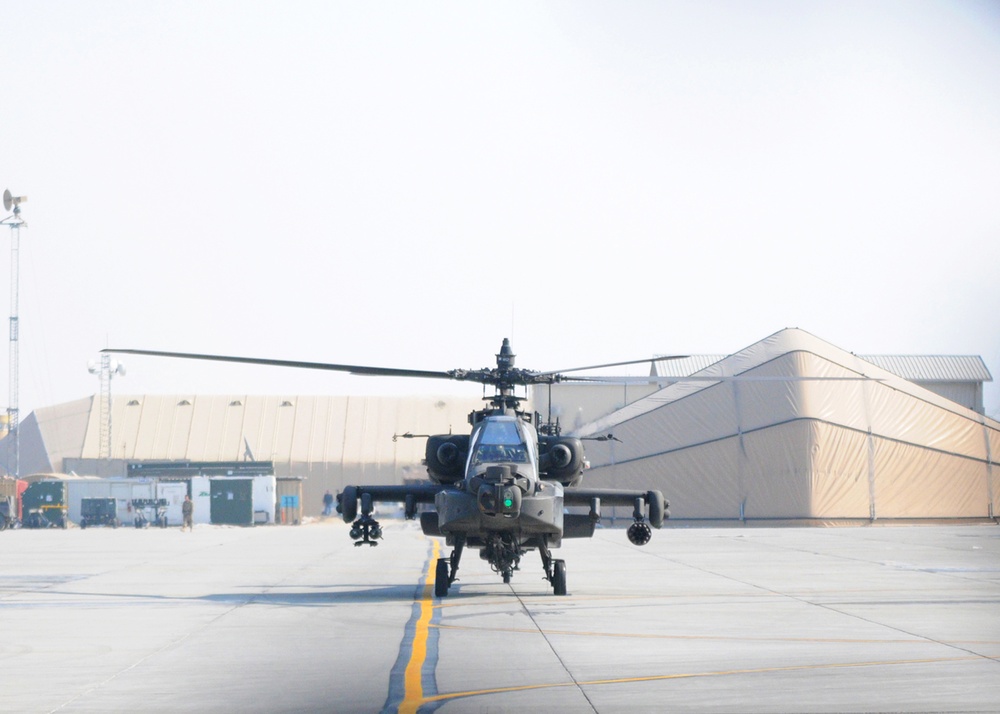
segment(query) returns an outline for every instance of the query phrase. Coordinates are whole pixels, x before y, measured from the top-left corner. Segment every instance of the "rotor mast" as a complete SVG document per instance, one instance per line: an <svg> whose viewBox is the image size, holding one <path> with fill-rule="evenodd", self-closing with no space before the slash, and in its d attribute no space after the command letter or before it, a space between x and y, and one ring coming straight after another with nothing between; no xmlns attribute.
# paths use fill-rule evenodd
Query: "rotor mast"
<svg viewBox="0 0 1000 714"><path fill-rule="evenodd" d="M519 406L520 399L514 393L515 382L512 380L516 356L513 352L509 338L504 338L502 344L500 352L496 354L497 370L497 378L495 384L498 393L493 404L499 409L510 408L516 410Z"/></svg>

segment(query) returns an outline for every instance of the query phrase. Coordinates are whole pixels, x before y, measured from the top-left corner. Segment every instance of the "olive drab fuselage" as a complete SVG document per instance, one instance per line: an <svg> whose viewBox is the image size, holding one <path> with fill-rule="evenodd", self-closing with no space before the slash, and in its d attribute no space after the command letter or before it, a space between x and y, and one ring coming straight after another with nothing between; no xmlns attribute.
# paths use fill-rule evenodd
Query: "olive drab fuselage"
<svg viewBox="0 0 1000 714"><path fill-rule="evenodd" d="M435 496L435 507L438 517L437 529L452 545L456 536L465 537L469 546L480 547L484 544L478 534L506 532L521 543L544 536L553 544L561 539L563 528L563 488L560 482L540 479L537 436L534 426L515 414L485 416L474 428L464 466L465 475L460 488L442 490Z"/></svg>

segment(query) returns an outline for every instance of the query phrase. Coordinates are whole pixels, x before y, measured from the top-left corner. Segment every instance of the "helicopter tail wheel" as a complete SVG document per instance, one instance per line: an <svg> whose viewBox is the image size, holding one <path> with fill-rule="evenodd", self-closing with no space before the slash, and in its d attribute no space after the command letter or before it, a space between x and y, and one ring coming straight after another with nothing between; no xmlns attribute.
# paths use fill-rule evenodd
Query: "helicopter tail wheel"
<svg viewBox="0 0 1000 714"><path fill-rule="evenodd" d="M563 596L567 594L566 583L566 568L564 560L559 559L553 561L553 572L552 583L554 595Z"/></svg>
<svg viewBox="0 0 1000 714"><path fill-rule="evenodd" d="M436 565L435 580L435 597L445 597L448 592L450 583L449 578L448 558L439 558Z"/></svg>
<svg viewBox="0 0 1000 714"><path fill-rule="evenodd" d="M627 535L630 542L637 546L642 546L648 543L652 535L650 526L646 522L637 520L628 528Z"/></svg>

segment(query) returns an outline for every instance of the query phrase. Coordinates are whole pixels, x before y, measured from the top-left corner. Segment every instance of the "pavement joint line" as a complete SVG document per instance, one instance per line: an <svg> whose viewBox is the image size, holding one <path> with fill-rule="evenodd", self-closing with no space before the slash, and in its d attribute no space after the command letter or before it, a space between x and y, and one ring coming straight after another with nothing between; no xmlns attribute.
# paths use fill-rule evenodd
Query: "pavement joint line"
<svg viewBox="0 0 1000 714"><path fill-rule="evenodd" d="M914 638L914 642L933 644L953 649L983 660L996 661L994 657L974 651L955 642L951 643L915 634L904 629L864 617L859 614L847 611L804 595L776 590L721 572L704 567L689 564L672 557L656 553L649 553L653 557L687 567L713 576L732 581L767 594L796 601L805 605L818 608L909 636ZM806 553L813 555L836 558L844 558L840 556L818 553L812 550L777 545L772 543L763 543L771 548ZM860 558L851 560L870 563L884 567L887 563ZM750 540L741 538L735 542L750 544ZM753 540L753 544L760 544L760 540ZM953 577L953 574L944 574L948 577Z"/></svg>
<svg viewBox="0 0 1000 714"><path fill-rule="evenodd" d="M249 601L232 606L203 625L169 641L160 647L148 653L126 667L121 669L110 676L78 693L50 711L50 714L57 712L105 686L143 664L150 659L178 645L191 637L196 632L201 632L227 616L231 613L250 603Z"/></svg>
<svg viewBox="0 0 1000 714"><path fill-rule="evenodd" d="M202 632L234 612L248 605L259 604L261 596L265 596L274 588L290 579L292 575L288 575L275 583L268 586L260 592L249 593L242 601L228 608L197 628L171 640L153 651L148 653L134 662L72 697L50 711L50 714L57 712L105 686L138 667L150 659L182 643L189 638L196 632ZM88 575L81 579L100 576L110 572L115 572L120 569L110 569L104 572ZM306 569L303 567L298 570Z"/></svg>
<svg viewBox="0 0 1000 714"><path fill-rule="evenodd" d="M688 706L708 690L752 689L767 693L745 710L795 712L796 701L781 692L801 693L826 711L995 711L999 684L1000 634L991 615L1000 603L996 567L1000 535L988 547L958 554L947 569L928 529L880 529L878 534L897 534L898 562L885 562L861 533L857 544L870 557L825 559L825 544L840 557L839 533L811 530L786 534L790 548L755 547L751 535L738 545L709 541L704 560L694 556L703 539L691 534L686 548L659 553L630 549L638 558L623 558L612 533L597 543L596 566L580 568L580 593L553 599L550 588L519 581L503 587L476 569L453 597L432 597L434 540L409 527L407 548L369 584L362 566L343 568L343 551L309 539L305 565L276 542L263 569L243 571L256 563L261 536L311 535L305 530L256 532L224 568L214 569L211 550L195 560L189 585L172 586L177 567L150 580L145 572L101 580L122 570L102 561L102 551L78 562L72 547L50 563L3 548L3 560L16 566L10 588L0 587L0 618L15 647L23 647L41 630L58 634L78 616L94 623L73 636L100 633L98 641L75 639L68 647L46 641L36 652L8 649L0 658L19 681L42 684L4 693L19 711L125 710L136 688L151 683L178 703L186 693L170 686L175 673L199 672L192 692L215 694L214 681L233 676L225 661L202 651L205 639L189 626L197 618L212 628L204 636L248 663L269 661L267 644L241 651L251 632L235 627L248 617L275 632L297 632L318 648L307 652L290 640L280 669L252 681L247 692L233 690L234 711L266 703L268 710L329 710L329 693L310 684L326 679L330 664L361 669L338 708L344 711L401 711L405 668L419 652L412 640L420 616L430 608L422 666L411 668L411 685L420 688L411 712L511 709L510 701L534 705L573 700L583 712L628 700L656 711L666 696ZM180 626L156 628L152 639L135 646L133 628L107 628L118 620L110 610L126 606L128 621L142 625L147 609L196 606L166 615ZM489 661L469 667L462 662L490 654L495 641L497 653L537 652L544 667L523 663L499 678L488 676ZM346 648L317 629L315 615L364 640L362 648ZM389 609L391 619L376 615L377 634L357 622L355 604ZM657 570L663 578L637 588L619 574L633 568ZM291 694L278 683L289 673L304 685ZM730 626L745 610L772 616ZM285 589L316 591L316 597L281 597ZM82 656L90 658L85 669L62 665ZM198 540L172 536L189 552ZM149 553L136 546L136 562L144 566ZM654 659L634 660L635 651L657 653ZM31 539L44 554L49 539ZM314 573L299 583L298 566ZM23 618L23 627L6 628L16 618ZM802 562L804 567L792 572L785 564ZM605 621L593 617L613 607Z"/></svg>
<svg viewBox="0 0 1000 714"><path fill-rule="evenodd" d="M534 615L523 598L511 586L511 590L520 604L523 611L535 627L535 633L540 634L549 648L571 681L577 688L592 710L596 714L598 711L589 697L557 650L553 645L547 633L536 620ZM522 629L518 631L531 632L530 630Z"/></svg>
<svg viewBox="0 0 1000 714"><path fill-rule="evenodd" d="M501 628L459 625L433 624L429 627L443 630L488 631L509 633L532 634L539 632L545 635L556 636L572 636L647 639L680 640L714 641L767 642L793 642L843 644L878 644L925 645L929 643L942 644L915 635L910 639L836 638L801 637L746 637L727 635L694 635L580 631L541 629L536 630L525 628ZM1000 641L994 640L960 641L950 644L987 645L1000 645Z"/></svg>
<svg viewBox="0 0 1000 714"><path fill-rule="evenodd" d="M930 658L919 659L834 663L755 668L740 670L726 670L703 672L666 674L555 683L541 683L489 689L463 691L436 695L425 699L426 703L442 702L479 696L536 690L572 687L592 687L622 684L631 684L688 679L761 674L872 667L901 666L936 663L969 661L981 659L977 656Z"/></svg>

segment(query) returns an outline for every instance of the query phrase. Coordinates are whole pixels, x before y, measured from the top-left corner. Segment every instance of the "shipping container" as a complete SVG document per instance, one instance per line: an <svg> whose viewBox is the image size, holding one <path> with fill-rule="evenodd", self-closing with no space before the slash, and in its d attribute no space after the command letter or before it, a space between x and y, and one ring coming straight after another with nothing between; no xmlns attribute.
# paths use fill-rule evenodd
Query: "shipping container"
<svg viewBox="0 0 1000 714"><path fill-rule="evenodd" d="M152 479L86 478L69 479L66 483L68 498L67 506L70 521L79 524L83 516L82 511L82 499L113 498L116 502L117 518L126 525L133 525L137 514L131 501L138 499L148 500L156 497L156 484Z"/></svg>

